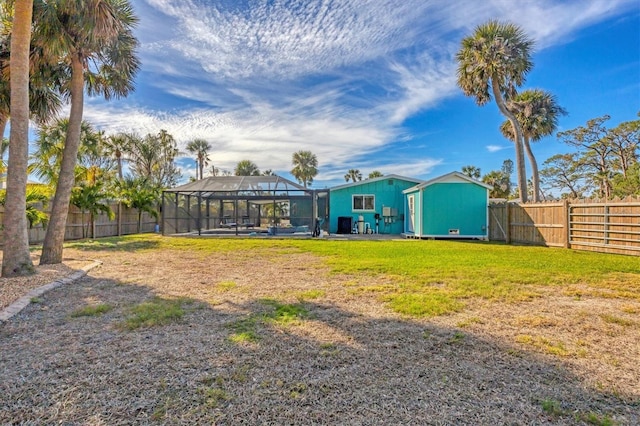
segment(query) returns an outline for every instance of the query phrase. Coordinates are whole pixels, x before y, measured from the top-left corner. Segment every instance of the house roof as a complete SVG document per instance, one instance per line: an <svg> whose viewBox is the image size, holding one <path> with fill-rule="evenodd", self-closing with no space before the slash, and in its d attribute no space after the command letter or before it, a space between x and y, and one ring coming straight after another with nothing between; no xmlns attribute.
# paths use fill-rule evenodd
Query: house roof
<svg viewBox="0 0 640 426"><path fill-rule="evenodd" d="M476 184L489 190L493 187L483 182L476 180L460 172L455 171L432 179L421 183L411 188L404 190L403 193L407 193L422 189L434 184L441 183L469 183Z"/></svg>
<svg viewBox="0 0 640 426"><path fill-rule="evenodd" d="M309 193L313 191L275 174L271 176L214 176L190 182L174 188L166 189L165 192L237 192L270 191L276 192L303 191Z"/></svg>
<svg viewBox="0 0 640 426"><path fill-rule="evenodd" d="M397 175L395 174L391 174L389 175L385 175L380 177L354 182L349 183L340 185L330 188L330 191L352 187L353 187L365 184L373 183L379 181L391 179L395 179L402 180L418 184L425 181L419 179Z"/></svg>

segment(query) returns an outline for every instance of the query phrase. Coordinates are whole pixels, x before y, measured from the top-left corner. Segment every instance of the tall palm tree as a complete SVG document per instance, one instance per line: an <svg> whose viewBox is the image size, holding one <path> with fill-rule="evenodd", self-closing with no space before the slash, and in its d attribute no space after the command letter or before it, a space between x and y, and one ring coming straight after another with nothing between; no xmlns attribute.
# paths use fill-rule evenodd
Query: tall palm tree
<svg viewBox="0 0 640 426"><path fill-rule="evenodd" d="M241 160L236 166L234 172L235 176L260 176L260 171L258 167L255 163L250 160Z"/></svg>
<svg viewBox="0 0 640 426"><path fill-rule="evenodd" d="M524 83L526 75L532 68L531 53L533 43L517 25L492 20L477 27L472 35L464 38L461 43L461 47L456 56L458 62L457 77L457 83L465 95L473 97L478 105L484 105L490 101L493 95L500 111L509 121L513 128L515 136L516 168L517 168L519 193L523 202L527 202L527 183L523 147L523 134L522 129L514 113L509 110L508 103L515 95L516 89Z"/></svg>
<svg viewBox="0 0 640 426"><path fill-rule="evenodd" d="M344 177L346 182L350 182L348 181L350 180L354 182L363 180L362 179L362 173L357 169L350 169Z"/></svg>
<svg viewBox="0 0 640 426"><path fill-rule="evenodd" d="M305 188L313 183L313 179L318 173L318 163L317 156L310 151L301 150L296 152L292 155L292 165L294 166L291 173Z"/></svg>
<svg viewBox="0 0 640 426"><path fill-rule="evenodd" d="M33 6L33 0L24 0L15 3L12 31L9 68L12 77L10 83L10 109L12 117L12 123L10 131L9 164L7 174L7 186L6 203L7 207L4 218L4 249L2 267L2 277L28 275L34 273L33 263L30 257L26 213L26 198L28 147L29 103L29 60Z"/></svg>
<svg viewBox="0 0 640 426"><path fill-rule="evenodd" d="M187 144L186 148L188 152L196 156L196 163L198 168L199 176L196 172L196 179L203 179L204 168L209 164L210 159L208 155L208 151L210 151L212 147L211 147L210 143L203 139L194 139Z"/></svg>
<svg viewBox="0 0 640 426"><path fill-rule="evenodd" d="M50 223L44 239L40 264L60 263L62 259L63 243L71 193L74 183L74 173L80 141L80 134L83 111L85 83L88 95L102 95L106 100L125 96L133 90L133 78L140 66L135 53L137 42L132 31L137 19L128 0L87 0L81 1L42 2L42 13L38 15L34 31L39 40L47 40L42 49L54 51L68 67L70 78L66 94L70 100L69 130L66 137L62 163L52 207Z"/></svg>
<svg viewBox="0 0 640 426"><path fill-rule="evenodd" d="M125 153L130 151L133 138L132 135L124 133L120 133L109 136L103 140L104 147L107 154L115 158L117 165L117 174L119 179L123 179L123 162Z"/></svg>
<svg viewBox="0 0 640 426"><path fill-rule="evenodd" d="M375 171L370 172L368 176L368 179L379 178L377 177L382 177L384 176L383 173L377 170L373 170Z"/></svg>
<svg viewBox="0 0 640 426"><path fill-rule="evenodd" d="M533 189L532 194L532 201L537 203L540 199L540 181L537 162L531 148L530 142L536 142L546 136L553 134L557 128L559 115L567 115L566 110L559 106L554 95L541 89L530 89L517 94L510 102L510 110L514 111L517 119L522 128L524 148L531 167ZM507 138L514 142L514 134L511 124L507 119L500 127L502 134Z"/></svg>

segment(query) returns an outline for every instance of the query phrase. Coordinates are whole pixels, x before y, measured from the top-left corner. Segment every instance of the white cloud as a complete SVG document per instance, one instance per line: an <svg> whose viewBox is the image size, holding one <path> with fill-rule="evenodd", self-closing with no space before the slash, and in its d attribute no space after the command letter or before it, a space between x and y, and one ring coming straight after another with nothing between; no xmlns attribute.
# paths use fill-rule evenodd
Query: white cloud
<svg viewBox="0 0 640 426"><path fill-rule="evenodd" d="M539 49L564 41L580 28L633 7L637 0L595 0L575 2L544 0L433 1L415 0L311 0L303 2L267 1L139 0L141 52L145 84L153 87L164 97L172 97L182 104L199 105L183 109L162 104L134 105L125 101L112 104L88 102L85 115L89 120L110 132L135 130L143 134L166 129L178 139L181 145L194 138L205 138L213 144L211 159L214 166L231 170L240 159L252 159L263 169L289 171L291 154L300 149L308 149L317 154L321 165L322 180L341 179L348 168L365 168L368 154L381 151L401 138L412 139L401 126L407 119L457 93L454 56L460 39L477 25L491 18L516 22L536 41ZM395 165L370 167L388 173L424 176L443 159L411 158ZM488 145L487 150L494 153L510 146Z"/></svg>
<svg viewBox="0 0 640 426"><path fill-rule="evenodd" d="M510 148L510 146L491 145L487 145L486 147L487 151L491 152L491 153L500 151L506 149Z"/></svg>

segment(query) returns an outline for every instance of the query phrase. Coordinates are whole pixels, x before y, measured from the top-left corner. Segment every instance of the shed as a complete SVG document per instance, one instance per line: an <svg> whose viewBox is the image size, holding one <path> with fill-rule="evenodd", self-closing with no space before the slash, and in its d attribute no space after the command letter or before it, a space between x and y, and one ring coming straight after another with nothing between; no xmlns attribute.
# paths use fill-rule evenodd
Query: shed
<svg viewBox="0 0 640 426"><path fill-rule="evenodd" d="M407 189L403 191L405 198L404 209L406 217L404 224L404 233L406 237L425 238L473 238L486 239L488 235L488 207L490 186L486 184L475 180L459 172L452 172Z"/></svg>
<svg viewBox="0 0 640 426"><path fill-rule="evenodd" d="M403 191L422 182L422 180L392 174L386 176L358 181L330 188L329 206L330 218L329 232L334 233L351 233L355 229L356 231L386 234L401 234L404 228L404 198Z"/></svg>

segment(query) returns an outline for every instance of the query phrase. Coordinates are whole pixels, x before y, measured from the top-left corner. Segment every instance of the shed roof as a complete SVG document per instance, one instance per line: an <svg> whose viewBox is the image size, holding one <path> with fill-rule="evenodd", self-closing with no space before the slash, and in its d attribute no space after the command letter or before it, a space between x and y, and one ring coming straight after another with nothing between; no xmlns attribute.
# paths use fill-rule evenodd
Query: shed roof
<svg viewBox="0 0 640 426"><path fill-rule="evenodd" d="M425 181L419 179L397 175L395 174L391 174L389 175L385 175L381 177L374 178L340 185L330 188L330 191L348 188L357 186L365 184L373 183L379 181L390 179L395 179L402 180L418 184Z"/></svg>
<svg viewBox="0 0 640 426"><path fill-rule="evenodd" d="M432 179L421 183L411 188L404 190L403 193L407 193L422 189L434 184L441 183L470 183L475 184L490 190L493 188L489 185L474 179L460 172L455 171Z"/></svg>

